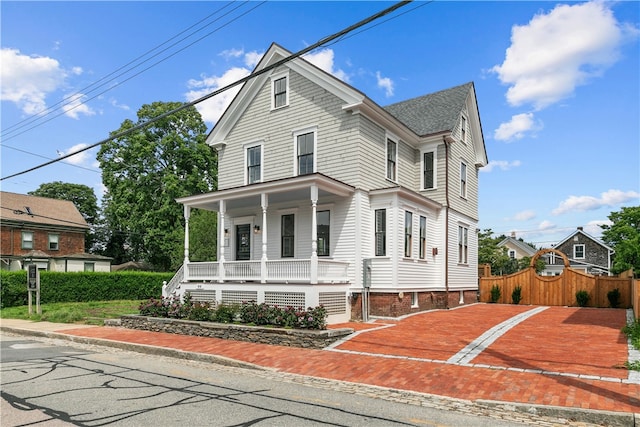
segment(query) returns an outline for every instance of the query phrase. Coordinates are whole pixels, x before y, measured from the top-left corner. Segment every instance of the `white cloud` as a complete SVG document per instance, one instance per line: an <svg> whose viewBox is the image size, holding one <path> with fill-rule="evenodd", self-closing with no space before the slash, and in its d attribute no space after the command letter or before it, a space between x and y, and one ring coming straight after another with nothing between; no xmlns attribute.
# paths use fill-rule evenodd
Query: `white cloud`
<svg viewBox="0 0 640 427"><path fill-rule="evenodd" d="M556 225L551 222L547 220L543 220L538 226L538 230L541 231L547 231L552 230L556 228Z"/></svg>
<svg viewBox="0 0 640 427"><path fill-rule="evenodd" d="M510 141L520 139L525 136L526 132L542 130L542 124L535 121L533 113L523 113L512 116L511 121L506 123L502 123L494 132L494 139L502 141Z"/></svg>
<svg viewBox="0 0 640 427"><path fill-rule="evenodd" d="M488 164L480 169L481 172L491 172L494 168L498 168L501 170L506 171L511 169L515 167L519 167L521 164L521 160L515 160L510 162L503 160L491 160Z"/></svg>
<svg viewBox="0 0 640 427"><path fill-rule="evenodd" d="M514 216L515 221L516 220L521 221L526 221L535 218L536 216L535 212L531 210L527 210L519 212Z"/></svg>
<svg viewBox="0 0 640 427"><path fill-rule="evenodd" d="M595 237L600 237L603 231L600 225L610 225L613 223L608 220L592 220L587 223L583 228L585 232Z"/></svg>
<svg viewBox="0 0 640 427"><path fill-rule="evenodd" d="M65 159L64 161L76 165L82 165L87 163L90 159L90 149L82 152ZM58 151L59 156L67 155L73 153L88 146L84 143L80 143L73 146L66 150L62 151Z"/></svg>
<svg viewBox="0 0 640 427"><path fill-rule="evenodd" d="M109 101L109 102L112 106L129 112L130 108L128 105L124 104L120 104L115 98L111 98Z"/></svg>
<svg viewBox="0 0 640 427"><path fill-rule="evenodd" d="M0 76L2 83L0 93L0 100L13 102L26 114L37 114L46 109L46 100L47 95L57 90L63 84L67 74L58 61L48 57L22 55L18 49L2 48L0 52L1 71Z"/></svg>
<svg viewBox="0 0 640 427"><path fill-rule="evenodd" d="M230 84L250 74L250 70L242 67L233 67L220 76L203 76L201 80L192 79L188 81L188 86L191 90L185 94L187 101L193 101L205 95ZM233 88L222 93L196 105L197 108L205 122L214 123L218 120L238 92L242 86L238 85Z"/></svg>
<svg viewBox="0 0 640 427"><path fill-rule="evenodd" d="M638 33L636 29L620 24L615 18L607 3L599 0L585 3L557 5L553 10L546 14L541 13L534 16L528 24L512 28L511 45L508 49L503 63L492 68L502 82L510 86L506 96L509 103L514 106L529 104L541 109L572 95L577 86L586 84L591 78L599 76L618 59L620 46L626 37L637 37Z"/></svg>
<svg viewBox="0 0 640 427"><path fill-rule="evenodd" d="M65 115L71 118L78 120L80 114L84 115L89 116L95 115L95 111L91 109L88 105L83 103L87 96L80 93L72 94L66 96L63 104L61 108L63 109Z"/></svg>
<svg viewBox="0 0 640 427"><path fill-rule="evenodd" d="M377 83L378 87L384 89L386 97L392 97L394 93L394 83L390 78L386 77L382 77L380 71L376 72Z"/></svg>
<svg viewBox="0 0 640 427"><path fill-rule="evenodd" d="M349 80L348 76L343 70L339 69L335 70L334 67L334 50L326 48L321 50L314 53L309 53L304 55L304 59L326 72L331 74L343 81L348 82Z"/></svg>
<svg viewBox="0 0 640 427"><path fill-rule="evenodd" d="M570 196L565 200L561 202L557 208L552 211L552 215L558 215L574 211L584 211L595 210L600 208L609 206L610 207L616 206L632 200L636 200L640 198L640 193L633 191L624 192L620 190L612 190L602 193L600 198L589 196Z"/></svg>
<svg viewBox="0 0 640 427"><path fill-rule="evenodd" d="M219 55L224 57L224 58L228 60L232 58L238 58L244 55L244 50L242 49L237 49L231 48L233 49L228 49L221 52Z"/></svg>
<svg viewBox="0 0 640 427"><path fill-rule="evenodd" d="M247 52L244 56L244 62L246 66L252 69L257 65L264 55L264 52L250 51L252 52Z"/></svg>

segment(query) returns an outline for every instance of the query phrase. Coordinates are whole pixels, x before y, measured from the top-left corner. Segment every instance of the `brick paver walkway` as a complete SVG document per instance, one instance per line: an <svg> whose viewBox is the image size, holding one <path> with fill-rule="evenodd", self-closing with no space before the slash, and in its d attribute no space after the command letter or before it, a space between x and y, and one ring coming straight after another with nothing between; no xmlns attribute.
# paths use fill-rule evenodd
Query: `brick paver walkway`
<svg viewBox="0 0 640 427"><path fill-rule="evenodd" d="M108 327L87 328L61 331L65 334L157 346L221 356L285 372L420 392L470 400L484 399L518 403L562 406L576 408L640 413L640 384L627 382L628 370L619 368L627 358L628 350L626 338L619 330L625 325L625 310L550 307L516 324L467 364L455 364L445 362L488 330L517 315L536 308L527 306L477 304L447 311L434 311L411 316L397 322L382 322L360 328L354 337L327 350L303 349Z"/></svg>

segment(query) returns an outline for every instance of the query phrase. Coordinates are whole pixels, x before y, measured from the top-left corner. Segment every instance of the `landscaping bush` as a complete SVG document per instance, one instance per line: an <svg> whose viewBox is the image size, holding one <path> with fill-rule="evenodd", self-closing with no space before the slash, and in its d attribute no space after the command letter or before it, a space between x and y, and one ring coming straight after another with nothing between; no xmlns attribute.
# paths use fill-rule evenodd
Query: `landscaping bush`
<svg viewBox="0 0 640 427"><path fill-rule="evenodd" d="M512 303L518 305L521 300L522 296L521 295L522 290L521 286L516 286L513 291L512 294Z"/></svg>
<svg viewBox="0 0 640 427"><path fill-rule="evenodd" d="M618 288L612 290L607 293L607 297L610 304L610 307L614 308L618 308L620 304L620 292Z"/></svg>
<svg viewBox="0 0 640 427"><path fill-rule="evenodd" d="M208 303L193 302L189 293L186 293L183 302L176 296L158 299L152 298L145 302L141 303L139 307L141 315L155 317L175 318L202 321L212 321L222 323L231 323L237 320L241 323L262 326L270 326L305 329L326 329L326 322L328 314L325 308L321 306L305 310L302 308L296 309L292 307L281 308L264 303L246 302L241 305L234 304L230 305L222 304L213 310Z"/></svg>
<svg viewBox="0 0 640 427"><path fill-rule="evenodd" d="M501 290L499 286L500 285L494 284L490 291L491 293L491 303L495 303L498 302L501 296Z"/></svg>
<svg viewBox="0 0 640 427"><path fill-rule="evenodd" d="M589 293L585 290L580 290L576 292L576 300L578 304L578 306L582 307L586 307L590 298L590 297Z"/></svg>
<svg viewBox="0 0 640 427"><path fill-rule="evenodd" d="M173 273L129 272L113 272L109 273L99 272L60 272L40 271L40 298L42 304L60 302L76 302L126 300L145 300L153 297L157 298L161 297L163 281L168 281L173 277ZM0 308L28 305L27 276L27 271L0 271Z"/></svg>

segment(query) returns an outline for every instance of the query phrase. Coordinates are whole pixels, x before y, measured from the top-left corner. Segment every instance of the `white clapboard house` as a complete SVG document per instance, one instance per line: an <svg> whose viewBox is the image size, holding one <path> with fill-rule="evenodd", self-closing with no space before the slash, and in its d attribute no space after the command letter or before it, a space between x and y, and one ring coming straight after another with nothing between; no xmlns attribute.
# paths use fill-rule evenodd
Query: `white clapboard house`
<svg viewBox="0 0 640 427"><path fill-rule="evenodd" d="M218 191L178 199L184 207L186 226L184 265L164 290L164 295L191 293L194 298L218 303L264 302L279 306L312 307L323 304L329 312L329 324L374 316L398 316L417 311L477 301L478 169L488 163L473 82L383 107L358 90L299 57L246 82L208 136L207 143L218 152ZM193 208L218 212L218 260L190 262L188 219ZM285 49L273 43L255 69L260 70L290 55Z"/></svg>

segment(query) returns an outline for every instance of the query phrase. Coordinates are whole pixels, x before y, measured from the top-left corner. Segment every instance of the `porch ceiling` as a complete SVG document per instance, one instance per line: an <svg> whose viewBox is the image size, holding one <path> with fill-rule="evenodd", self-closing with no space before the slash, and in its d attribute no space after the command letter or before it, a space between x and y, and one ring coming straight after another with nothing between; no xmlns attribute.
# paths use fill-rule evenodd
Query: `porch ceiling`
<svg viewBox="0 0 640 427"><path fill-rule="evenodd" d="M311 200L311 188L315 185L318 189L318 200L321 201L325 197L336 195L342 197L346 197L354 193L354 188L348 185L321 174L313 174L226 189L215 192L197 195L176 199L178 203L194 208L219 211L220 201L224 201L226 205L226 210L239 209L249 207L261 206L261 194L267 194L269 199L269 205L295 200Z"/></svg>

